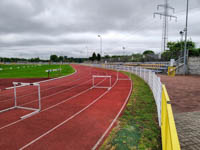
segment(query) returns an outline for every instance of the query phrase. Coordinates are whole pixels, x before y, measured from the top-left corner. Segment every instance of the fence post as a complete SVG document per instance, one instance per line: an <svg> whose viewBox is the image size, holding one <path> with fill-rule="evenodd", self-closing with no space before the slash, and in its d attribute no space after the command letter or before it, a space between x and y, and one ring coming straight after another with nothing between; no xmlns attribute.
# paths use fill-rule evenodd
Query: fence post
<svg viewBox="0 0 200 150"><path fill-rule="evenodd" d="M149 73L148 71L149 75L148 73L149 86L151 87L151 86L150 73L151 73L149 69Z"/></svg>
<svg viewBox="0 0 200 150"><path fill-rule="evenodd" d="M136 69L136 73L135 73L137 76L137 66Z"/></svg>

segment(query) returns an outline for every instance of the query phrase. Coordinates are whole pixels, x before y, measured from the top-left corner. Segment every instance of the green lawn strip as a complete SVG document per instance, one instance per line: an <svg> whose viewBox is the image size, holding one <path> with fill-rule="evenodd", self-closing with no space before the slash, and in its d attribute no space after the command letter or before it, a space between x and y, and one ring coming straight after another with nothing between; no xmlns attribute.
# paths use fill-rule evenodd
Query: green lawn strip
<svg viewBox="0 0 200 150"><path fill-rule="evenodd" d="M100 150L161 150L161 144L160 129L158 124L157 113L156 105L154 100L153 95L149 87L142 79L135 75L131 75L132 80L133 84L133 90L128 103L122 115L118 120L117 126L113 128L110 134L106 139L102 146L101 145Z"/></svg>
<svg viewBox="0 0 200 150"><path fill-rule="evenodd" d="M62 71L51 72L50 74L50 78L62 76L66 75L71 74L75 71L70 65L15 65L11 64L13 65L0 65L0 68L3 68L3 70L0 70L0 78L46 78L48 77L48 73L44 71L51 69L59 69L61 66Z"/></svg>

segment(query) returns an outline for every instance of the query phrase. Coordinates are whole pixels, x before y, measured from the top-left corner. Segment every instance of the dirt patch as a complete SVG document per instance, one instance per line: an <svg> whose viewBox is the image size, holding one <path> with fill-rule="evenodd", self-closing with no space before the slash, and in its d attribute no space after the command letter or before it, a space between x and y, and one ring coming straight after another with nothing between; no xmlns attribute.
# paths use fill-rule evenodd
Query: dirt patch
<svg viewBox="0 0 200 150"><path fill-rule="evenodd" d="M16 78L2 79L0 77L0 90L5 88L13 86L12 82L22 82L31 83L40 81L49 79L47 78Z"/></svg>
<svg viewBox="0 0 200 150"><path fill-rule="evenodd" d="M199 111L200 111L200 76L183 76L169 77L166 75L159 75L161 78L162 83L166 85L167 90L172 103L172 108L174 113L186 112Z"/></svg>

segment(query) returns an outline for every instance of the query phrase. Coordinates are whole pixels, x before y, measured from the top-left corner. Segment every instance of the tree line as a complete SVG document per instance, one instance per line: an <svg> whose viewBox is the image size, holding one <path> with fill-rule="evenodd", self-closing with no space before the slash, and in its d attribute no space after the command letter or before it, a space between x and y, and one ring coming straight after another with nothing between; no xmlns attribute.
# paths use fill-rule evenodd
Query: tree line
<svg viewBox="0 0 200 150"><path fill-rule="evenodd" d="M134 53L131 55L111 55L113 56L106 55L103 57L98 53L93 52L92 56L88 58L78 58L63 56L58 56L55 54L51 55L49 59L43 60L45 59L40 59L39 57L27 59L23 58L14 58L0 57L0 62L72 62L81 63L85 61L107 61L126 62L135 62L154 61L170 61L168 60L173 59L177 60L179 58L184 56L184 42L182 41L177 41L175 42L168 42L167 44L168 50L167 50L161 54L161 60L158 56L158 54L155 54L153 50L147 50L142 53ZM187 47L189 51L189 57L193 56L194 57L199 57L200 55L200 48L197 48L195 43L192 41L187 41Z"/></svg>
<svg viewBox="0 0 200 150"><path fill-rule="evenodd" d="M0 62L12 62L10 63L14 62L12 63L17 62L48 62L48 60L43 60L38 57L34 58L27 59L23 58L14 58L0 57Z"/></svg>
<svg viewBox="0 0 200 150"><path fill-rule="evenodd" d="M184 55L184 42L182 41L179 41L175 42L168 42L167 44L168 50L164 51L161 56L162 60L170 61L168 60L172 59L175 59L176 61L179 57L183 57ZM200 55L200 48L197 48L195 43L191 41L187 41L187 48L189 51L188 56L191 57L199 57Z"/></svg>
<svg viewBox="0 0 200 150"><path fill-rule="evenodd" d="M90 62L91 61L101 61L101 55L98 53L97 55L94 51L91 57L89 57Z"/></svg>

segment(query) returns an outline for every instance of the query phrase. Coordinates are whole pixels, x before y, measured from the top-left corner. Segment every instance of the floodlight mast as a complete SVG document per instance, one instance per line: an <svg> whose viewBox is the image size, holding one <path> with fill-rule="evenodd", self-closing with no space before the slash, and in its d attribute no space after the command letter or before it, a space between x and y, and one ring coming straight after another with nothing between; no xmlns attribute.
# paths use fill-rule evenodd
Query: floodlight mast
<svg viewBox="0 0 200 150"><path fill-rule="evenodd" d="M125 56L125 47L124 46L122 47L123 51L123 55Z"/></svg>
<svg viewBox="0 0 200 150"><path fill-rule="evenodd" d="M103 57L102 48L102 36L100 35L97 36L100 38L100 52L102 57Z"/></svg>
<svg viewBox="0 0 200 150"><path fill-rule="evenodd" d="M159 17L162 18L162 15L164 17L163 22L163 28L162 39L162 43L161 50L163 53L166 49L166 48L168 37L168 18L170 18L170 20L174 18L177 20L177 17L173 15L169 14L169 10L172 10L174 14L175 10L173 7L169 6L168 1L169 0L165 0L165 3L157 6L157 10L160 10L158 9L162 8L165 10L162 12L155 12L154 14L154 18L157 15L161 16Z"/></svg>

